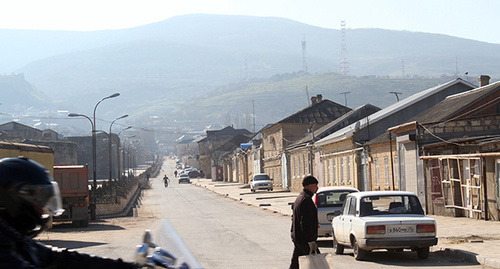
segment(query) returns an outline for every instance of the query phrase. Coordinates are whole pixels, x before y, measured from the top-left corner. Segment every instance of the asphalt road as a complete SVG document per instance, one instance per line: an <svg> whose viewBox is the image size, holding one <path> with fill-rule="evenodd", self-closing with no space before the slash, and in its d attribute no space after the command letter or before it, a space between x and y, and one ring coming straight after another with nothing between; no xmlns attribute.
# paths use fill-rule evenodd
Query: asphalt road
<svg viewBox="0 0 500 269"><path fill-rule="evenodd" d="M288 268L293 248L289 235L290 217L264 210L222 197L210 191L190 184L179 184L173 175L174 160L168 160L159 176L150 180L152 188L144 193L135 212L136 217L128 217L94 221L86 228L74 228L67 224L56 225L53 229L41 234L38 238L44 243L67 248L86 253L131 261L135 260L135 246L140 243L145 229L152 229L153 241L163 236L158 233L162 219L167 219L199 262L205 268ZM444 257L433 255L427 260L419 260L414 253L407 251L401 253L375 252L368 257L368 261L359 262L354 260L351 249L346 249L345 255L333 255L334 268L389 268L414 267L437 268L453 267L464 268L485 268L479 265L474 265L457 258ZM319 245L322 252L332 252L331 240L320 239ZM168 188L163 187L162 177L166 173L172 180ZM167 249L173 246L161 246Z"/></svg>

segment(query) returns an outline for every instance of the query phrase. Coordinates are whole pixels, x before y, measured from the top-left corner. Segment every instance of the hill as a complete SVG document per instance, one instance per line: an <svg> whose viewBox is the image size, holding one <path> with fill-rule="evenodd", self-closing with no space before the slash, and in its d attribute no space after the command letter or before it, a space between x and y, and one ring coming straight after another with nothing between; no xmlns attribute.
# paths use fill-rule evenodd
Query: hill
<svg viewBox="0 0 500 269"><path fill-rule="evenodd" d="M125 113L131 115L128 119L139 126L156 124L169 125L174 121L199 127L217 121L224 124L233 123L236 118L243 123L249 121L248 116L237 116L251 113L254 108L262 124L274 121L307 105L306 85L311 96L320 92L326 98L341 103L345 102L343 92L347 92L348 106L353 107L368 103L383 107L396 99L388 91L401 91L404 97L468 72L472 81L478 74L488 74L493 77L500 77L500 45L434 34L376 29L347 29L347 44L349 53L350 77L337 74L340 58L340 30L315 27L286 19L243 16L209 15L199 14L180 16L160 22L129 29L87 32L9 30L0 30L2 42L0 70L10 71L17 65L16 72L23 73L28 81L52 100L57 108L73 112L90 114L97 101L113 92L121 92L120 97L99 109L99 117L112 119ZM303 73L302 40L306 40L308 73ZM151 116L165 119L161 122L149 122Z"/></svg>

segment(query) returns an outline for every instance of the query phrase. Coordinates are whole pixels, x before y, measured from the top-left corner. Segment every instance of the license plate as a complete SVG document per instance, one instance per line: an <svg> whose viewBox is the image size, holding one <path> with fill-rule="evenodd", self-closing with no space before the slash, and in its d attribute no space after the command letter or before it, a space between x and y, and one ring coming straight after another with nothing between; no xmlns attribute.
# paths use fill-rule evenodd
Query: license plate
<svg viewBox="0 0 500 269"><path fill-rule="evenodd" d="M386 228L386 232L389 234L390 233L415 233L415 225L402 225L398 226L389 226Z"/></svg>

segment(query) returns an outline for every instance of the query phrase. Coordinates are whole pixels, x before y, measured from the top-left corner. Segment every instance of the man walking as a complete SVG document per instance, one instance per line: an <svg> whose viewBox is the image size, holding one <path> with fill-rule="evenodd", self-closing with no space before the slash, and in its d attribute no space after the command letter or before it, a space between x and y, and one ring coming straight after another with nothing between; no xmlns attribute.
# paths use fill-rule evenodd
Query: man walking
<svg viewBox="0 0 500 269"><path fill-rule="evenodd" d="M299 267L298 256L307 255L314 252L319 253L318 247L316 243L318 232L318 226L317 209L312 200L312 196L318 191L318 182L316 178L312 176L308 176L303 179L302 186L303 184L303 190L297 197L293 205L293 209L291 231L291 237L294 244L294 249L289 269L298 269Z"/></svg>

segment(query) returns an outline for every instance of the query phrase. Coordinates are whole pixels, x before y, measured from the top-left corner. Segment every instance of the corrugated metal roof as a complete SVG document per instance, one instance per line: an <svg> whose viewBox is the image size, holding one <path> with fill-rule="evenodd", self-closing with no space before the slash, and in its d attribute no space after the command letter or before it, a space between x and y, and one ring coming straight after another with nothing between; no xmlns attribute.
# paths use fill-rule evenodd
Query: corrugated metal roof
<svg viewBox="0 0 500 269"><path fill-rule="evenodd" d="M424 123L437 122L450 119L468 107L484 97L493 93L500 90L500 81L482 87L465 92L456 94L449 96L444 100L427 110L418 115L409 121L416 121L420 123Z"/></svg>
<svg viewBox="0 0 500 269"><path fill-rule="evenodd" d="M376 122L402 110L418 102L447 88L460 83L470 86L471 88L475 88L475 85L458 78L451 81L422 91L414 94L411 96L393 104L367 117L363 121L359 121L348 126L320 140L315 144L321 145L346 138L351 136L356 129L360 129L366 127L367 123L372 124Z"/></svg>

